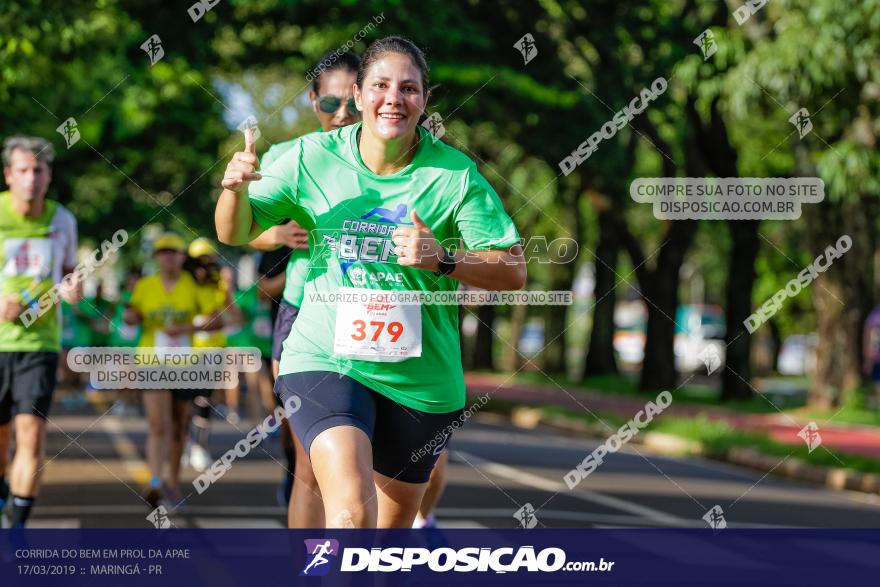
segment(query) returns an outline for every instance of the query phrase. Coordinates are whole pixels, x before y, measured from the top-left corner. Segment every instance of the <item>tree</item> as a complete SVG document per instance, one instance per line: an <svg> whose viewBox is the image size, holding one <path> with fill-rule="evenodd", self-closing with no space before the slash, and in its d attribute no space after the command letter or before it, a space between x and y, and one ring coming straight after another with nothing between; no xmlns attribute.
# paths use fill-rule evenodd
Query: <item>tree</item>
<svg viewBox="0 0 880 587"><path fill-rule="evenodd" d="M846 233L852 238L852 248L812 285L819 334L818 363L810 398L814 406L839 406L860 382L861 326L874 301L874 277L871 268L876 245L878 174L880 159L876 150L878 109L876 97L877 77L876 56L880 47L880 23L877 19L880 1L869 0L853 5L824 0L811 1L791 0L765 7L776 36L757 44L736 69L736 76L752 82L730 86L741 116L762 108L773 112L779 131L779 140L791 150L791 175L822 177L827 194L823 204L808 207L805 213L810 247L816 256ZM807 108L814 130L802 138L786 122L801 108Z"/></svg>

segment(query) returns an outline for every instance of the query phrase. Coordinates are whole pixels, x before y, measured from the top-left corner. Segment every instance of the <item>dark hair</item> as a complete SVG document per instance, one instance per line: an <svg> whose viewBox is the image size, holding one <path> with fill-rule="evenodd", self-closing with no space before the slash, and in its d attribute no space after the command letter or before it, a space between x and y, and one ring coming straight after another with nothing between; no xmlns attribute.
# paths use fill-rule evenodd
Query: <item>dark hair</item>
<svg viewBox="0 0 880 587"><path fill-rule="evenodd" d="M370 67L387 53L398 53L408 56L420 71L422 80L423 92L426 96L429 91L429 69L423 52L411 41L401 36L390 36L375 41L369 45L363 55L357 74L357 86L362 89L366 74Z"/></svg>
<svg viewBox="0 0 880 587"><path fill-rule="evenodd" d="M361 61L359 57L353 53L349 52L339 53L337 49L324 55L318 62L312 72L319 72L312 79L312 88L315 94L319 94L320 79L324 73L336 70L347 71L353 73L358 73Z"/></svg>
<svg viewBox="0 0 880 587"><path fill-rule="evenodd" d="M219 271L220 267L218 263L214 261L204 263L198 258L194 258L187 255L182 268L185 271L189 272L198 285L217 285L220 280Z"/></svg>

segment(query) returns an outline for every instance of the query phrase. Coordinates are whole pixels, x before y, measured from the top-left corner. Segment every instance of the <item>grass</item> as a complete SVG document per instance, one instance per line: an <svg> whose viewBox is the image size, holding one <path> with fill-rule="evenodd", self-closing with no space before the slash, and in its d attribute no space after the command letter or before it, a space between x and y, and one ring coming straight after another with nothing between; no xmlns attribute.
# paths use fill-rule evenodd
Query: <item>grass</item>
<svg viewBox="0 0 880 587"><path fill-rule="evenodd" d="M796 412L797 416L803 419L809 419L820 423L826 420L828 424L837 423L880 427L880 411L868 409L857 405L855 406L845 406L837 410L819 410L806 408Z"/></svg>

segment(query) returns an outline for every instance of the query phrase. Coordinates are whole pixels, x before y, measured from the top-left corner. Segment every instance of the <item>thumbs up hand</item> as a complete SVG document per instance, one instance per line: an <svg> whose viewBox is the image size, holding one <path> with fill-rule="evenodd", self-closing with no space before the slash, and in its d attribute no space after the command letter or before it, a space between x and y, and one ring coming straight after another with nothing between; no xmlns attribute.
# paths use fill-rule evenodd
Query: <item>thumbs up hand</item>
<svg viewBox="0 0 880 587"><path fill-rule="evenodd" d="M245 138L245 147L244 151L236 152L227 166L225 174L221 184L224 188L235 192L239 192L245 190L249 182L261 179L261 175L256 172L256 167L260 164L255 152L255 141L253 129L248 128L244 130Z"/></svg>
<svg viewBox="0 0 880 587"><path fill-rule="evenodd" d="M393 251L398 257L397 262L401 265L434 271L438 270L439 262L443 255L443 250L431 230L423 221L413 209L411 216L413 226L398 227L392 234L392 240L396 246Z"/></svg>

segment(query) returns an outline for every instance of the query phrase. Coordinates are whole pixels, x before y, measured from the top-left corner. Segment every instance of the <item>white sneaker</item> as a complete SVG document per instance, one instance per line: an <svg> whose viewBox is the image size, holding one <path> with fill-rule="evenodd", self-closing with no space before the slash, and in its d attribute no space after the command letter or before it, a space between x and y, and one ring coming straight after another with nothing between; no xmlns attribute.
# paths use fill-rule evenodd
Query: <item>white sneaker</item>
<svg viewBox="0 0 880 587"><path fill-rule="evenodd" d="M190 456L192 444L188 439L182 452L181 459L181 466L186 467L190 465Z"/></svg>
<svg viewBox="0 0 880 587"><path fill-rule="evenodd" d="M196 443L190 444L189 457L189 465L198 472L204 472L211 465L212 461L210 453L203 447Z"/></svg>

